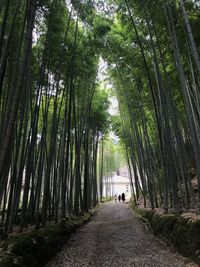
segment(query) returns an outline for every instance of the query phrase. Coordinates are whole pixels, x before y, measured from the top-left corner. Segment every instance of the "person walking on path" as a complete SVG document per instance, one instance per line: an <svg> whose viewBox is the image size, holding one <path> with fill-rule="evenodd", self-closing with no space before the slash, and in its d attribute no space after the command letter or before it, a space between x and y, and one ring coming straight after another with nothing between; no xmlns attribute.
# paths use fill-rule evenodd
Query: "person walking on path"
<svg viewBox="0 0 200 267"><path fill-rule="evenodd" d="M121 199L121 195L118 196L118 200L120 203Z"/></svg>
<svg viewBox="0 0 200 267"><path fill-rule="evenodd" d="M126 194L122 193L122 200L124 204L125 199L125 195Z"/></svg>
<svg viewBox="0 0 200 267"><path fill-rule="evenodd" d="M115 200L115 204L117 201L117 194L115 194L114 198Z"/></svg>

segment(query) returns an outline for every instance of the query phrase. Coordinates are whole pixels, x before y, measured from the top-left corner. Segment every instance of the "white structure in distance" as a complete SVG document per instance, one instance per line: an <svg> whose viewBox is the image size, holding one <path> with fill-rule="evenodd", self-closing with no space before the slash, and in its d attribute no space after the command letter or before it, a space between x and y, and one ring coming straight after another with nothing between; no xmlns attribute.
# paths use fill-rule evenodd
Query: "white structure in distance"
<svg viewBox="0 0 200 267"><path fill-rule="evenodd" d="M121 171L116 173L111 177L104 177L103 180L103 197L114 197L116 193L118 197L120 195L123 193L125 194L126 199L130 199L132 193L131 188L130 178L128 176L127 172L122 171L121 173ZM127 176L124 176L125 175Z"/></svg>

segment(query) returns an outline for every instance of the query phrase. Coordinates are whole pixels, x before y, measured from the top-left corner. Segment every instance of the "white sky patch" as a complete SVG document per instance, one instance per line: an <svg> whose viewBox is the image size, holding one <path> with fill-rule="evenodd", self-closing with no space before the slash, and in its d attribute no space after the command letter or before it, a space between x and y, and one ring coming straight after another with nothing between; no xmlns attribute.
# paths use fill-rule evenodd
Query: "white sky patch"
<svg viewBox="0 0 200 267"><path fill-rule="evenodd" d="M113 84L111 79L110 78L108 74L108 65L106 61L101 57L100 56L99 63L97 79L99 83L103 84L103 87L109 91L110 90L113 88Z"/></svg>
<svg viewBox="0 0 200 267"><path fill-rule="evenodd" d="M109 110L108 110L111 115L115 115L119 114L119 107L117 97L112 95L111 94L109 91L111 91L113 87L113 84L108 75L108 66L106 61L101 57L100 57L99 61L98 74L98 82L103 84L103 87L110 93L109 102L110 100L110 105Z"/></svg>
<svg viewBox="0 0 200 267"><path fill-rule="evenodd" d="M99 63L98 71L98 75L97 79L99 83L103 84L103 88L105 88L109 94L110 95L109 97L110 105L108 111L111 116L114 116L119 114L119 106L118 101L116 96L111 93L113 86L112 80L110 78L108 74L108 66L106 61L101 57L100 56ZM109 133L109 137L116 143L120 142L119 141L119 139L112 131Z"/></svg>
<svg viewBox="0 0 200 267"><path fill-rule="evenodd" d="M116 12L117 6L114 2L114 0L112 4L111 2L107 3L107 1L103 0L93 0L93 3L96 9L97 13L101 15L101 14L105 17L110 18L114 18Z"/></svg>
<svg viewBox="0 0 200 267"><path fill-rule="evenodd" d="M119 136L117 136L111 131L109 134L110 139L111 139L115 142L113 143L117 143L121 140L117 137Z"/></svg>
<svg viewBox="0 0 200 267"><path fill-rule="evenodd" d="M119 113L119 108L118 101L116 96L111 96L109 97L110 105L109 110L108 110L110 114L114 116L114 115L118 115Z"/></svg>
<svg viewBox="0 0 200 267"><path fill-rule="evenodd" d="M111 116L114 116L119 114L119 106L118 101L116 96L111 96L109 97L110 105L108 112L109 112ZM114 142L117 143L119 142L119 138L115 135L115 133L111 131L109 134L109 136L112 140L113 139Z"/></svg>
<svg viewBox="0 0 200 267"><path fill-rule="evenodd" d="M98 80L99 82L103 82L107 77L107 68L108 68L106 60L105 62L101 56L99 60L98 73Z"/></svg>
<svg viewBox="0 0 200 267"><path fill-rule="evenodd" d="M35 28L33 30L33 44L36 44L38 40L38 35Z"/></svg>

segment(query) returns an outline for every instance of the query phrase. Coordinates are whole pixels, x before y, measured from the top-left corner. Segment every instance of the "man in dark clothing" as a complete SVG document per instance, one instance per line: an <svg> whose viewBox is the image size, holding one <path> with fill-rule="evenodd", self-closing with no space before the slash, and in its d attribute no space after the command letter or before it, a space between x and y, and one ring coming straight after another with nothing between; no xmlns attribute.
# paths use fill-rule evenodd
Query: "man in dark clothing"
<svg viewBox="0 0 200 267"><path fill-rule="evenodd" d="M125 195L126 194L122 193L122 200L124 204L125 199Z"/></svg>

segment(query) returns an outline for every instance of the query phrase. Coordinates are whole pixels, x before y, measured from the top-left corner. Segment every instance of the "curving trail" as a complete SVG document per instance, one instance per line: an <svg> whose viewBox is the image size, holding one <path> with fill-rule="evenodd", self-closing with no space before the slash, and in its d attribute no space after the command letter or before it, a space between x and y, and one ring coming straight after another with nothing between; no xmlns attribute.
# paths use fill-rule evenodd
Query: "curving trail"
<svg viewBox="0 0 200 267"><path fill-rule="evenodd" d="M190 262L179 254L174 252L163 242L151 233L144 223L139 220L127 204L110 202L104 204L98 209L97 213L90 222L85 225L75 233L71 237L60 253L50 262L45 267L84 267L88 266L93 267L101 266L108 267L130 266L128 267L181 267L185 266L189 267L198 266L191 262Z"/></svg>

